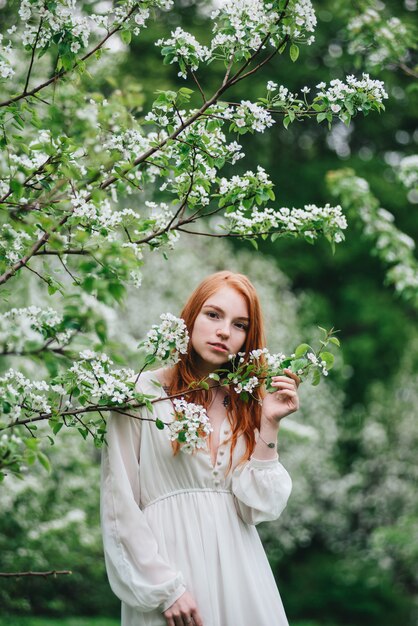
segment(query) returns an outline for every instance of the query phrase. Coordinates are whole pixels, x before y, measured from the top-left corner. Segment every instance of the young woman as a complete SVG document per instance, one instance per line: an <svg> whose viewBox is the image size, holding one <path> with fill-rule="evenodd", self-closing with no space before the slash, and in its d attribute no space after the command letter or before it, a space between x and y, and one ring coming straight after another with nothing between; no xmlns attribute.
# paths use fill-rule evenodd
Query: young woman
<svg viewBox="0 0 418 626"><path fill-rule="evenodd" d="M152 422L113 413L108 422L107 445L103 448L101 514L107 572L112 589L122 602L122 626L288 626L287 620L275 581L255 527L258 522L277 519L285 507L291 490L291 478L278 460L277 438L280 419L298 409L297 387L300 379L288 369L286 375L273 378L276 391L268 394L258 387L247 403L242 402L234 390L218 386L213 380L213 388L195 392L184 399L205 406L213 429L206 449L190 454L181 453L181 444L170 442L165 431L158 430ZM194 291L181 313L190 334L188 353L173 367L144 372L137 383L141 392L167 399L155 404L153 417L166 422L174 418L173 404L167 396L187 389L190 382L207 376L216 369L229 366L228 355L265 347L260 304L254 288L245 276L224 271L209 276ZM142 417L152 417L144 408Z"/></svg>

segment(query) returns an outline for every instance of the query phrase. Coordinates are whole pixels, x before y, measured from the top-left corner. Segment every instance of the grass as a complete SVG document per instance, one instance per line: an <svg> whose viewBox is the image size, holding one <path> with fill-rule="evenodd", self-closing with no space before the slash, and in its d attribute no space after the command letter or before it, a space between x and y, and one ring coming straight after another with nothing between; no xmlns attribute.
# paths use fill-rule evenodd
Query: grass
<svg viewBox="0 0 418 626"><path fill-rule="evenodd" d="M62 618L58 617L54 618L48 617L15 617L11 616L6 618L0 618L0 626L120 626L120 620L109 619L104 617L74 617Z"/></svg>
<svg viewBox="0 0 418 626"><path fill-rule="evenodd" d="M0 617L0 626L120 626L120 620L109 619L102 617L72 617L62 618L58 617L54 618L48 617L11 617ZM291 626L325 626L323 623L321 623L310 621L303 621L301 622L292 622ZM338 625L327 624L326 626L336 626Z"/></svg>

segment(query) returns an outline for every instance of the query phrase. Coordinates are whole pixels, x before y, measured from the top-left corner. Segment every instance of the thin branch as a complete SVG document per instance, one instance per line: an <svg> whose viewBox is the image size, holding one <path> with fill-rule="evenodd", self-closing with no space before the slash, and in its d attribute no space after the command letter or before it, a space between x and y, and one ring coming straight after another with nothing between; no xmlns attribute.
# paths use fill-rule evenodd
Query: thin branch
<svg viewBox="0 0 418 626"><path fill-rule="evenodd" d="M67 570L51 570L49 571L39 572L35 571L15 572L0 572L0 577L20 577L37 576L44 577L53 576L55 577L59 575L71 575L73 571Z"/></svg>
<svg viewBox="0 0 418 626"><path fill-rule="evenodd" d="M46 413L38 415L34 417L13 420L12 422L0 428L0 431L19 426L47 420L54 418L61 417L66 425L66 417L76 417L81 414L88 413L116 411L123 412L123 409L138 409L146 406L145 402L138 403L130 402L126 406L114 405L93 405L86 407L82 407L78 409L69 409L58 413ZM200 387L192 388L188 388L180 392L166 396L157 397L149 400L152 405L170 399L179 397L202 390ZM150 418L144 418L140 416L130 415L132 417L146 421L156 421L156 419ZM210 385L215 388L221 386L221 383ZM145 370L143 367L139 373Z"/></svg>
<svg viewBox="0 0 418 626"><path fill-rule="evenodd" d="M418 78L418 72L412 68L411 68L404 63L402 63L402 62L398 64L398 67L406 74L414 78Z"/></svg>
<svg viewBox="0 0 418 626"><path fill-rule="evenodd" d="M287 41L290 37L286 35L283 41L274 51L271 55L270 55L260 64L257 67L241 76L242 72L247 68L261 51L267 42L271 35L271 33L267 33L260 45L257 49L253 54L236 73L228 82L229 86L230 86L250 75L259 69L273 57ZM282 19L284 18L286 10L290 0L286 0L285 6L284 6L282 11L278 18L276 24L279 24Z"/></svg>
<svg viewBox="0 0 418 626"><path fill-rule="evenodd" d="M234 85L242 80L246 79L251 75L257 72L273 58L281 49L281 48L285 46L289 40L289 36L287 34L279 46L273 50L273 52L269 55L261 62L255 67L244 74L240 75L241 71L236 74L231 80L230 86ZM270 36L268 34L267 41Z"/></svg>
<svg viewBox="0 0 418 626"><path fill-rule="evenodd" d="M92 253L90 251L83 248L79 249L66 249L60 251L43 248L43 249L36 252L34 256L44 255L59 256L62 254L75 255L88 255Z"/></svg>
<svg viewBox="0 0 418 626"><path fill-rule="evenodd" d="M34 58L37 44L42 26L43 21L43 17L42 15L40 21L34 44L33 45L30 64L24 88L24 93L26 92L28 87L31 73L34 61Z"/></svg>
<svg viewBox="0 0 418 626"><path fill-rule="evenodd" d="M76 285L78 285L80 284L80 280L74 276L64 262L61 255L59 253L58 258L59 260L64 269L69 275L73 280Z"/></svg>
<svg viewBox="0 0 418 626"><path fill-rule="evenodd" d="M48 280L48 279L43 276L38 272L32 268L26 263L24 263L24 264L28 270L32 272L36 275L48 285L50 284Z"/></svg>
<svg viewBox="0 0 418 626"><path fill-rule="evenodd" d="M121 29L123 23L129 19L133 13L138 7L140 3L136 3L119 25L112 30L108 32L106 36L89 52L85 55L77 62L74 65L70 70L61 70L55 74L49 79L28 92L25 90L19 95L2 102L0 102L0 107L8 106L9 104L34 95L41 90L50 85L69 73L76 69L78 64L85 61L104 45L108 39Z"/></svg>
<svg viewBox="0 0 418 626"><path fill-rule="evenodd" d="M200 92L204 103L206 102L206 98L202 88L197 78L196 74L192 71L191 72L192 77Z"/></svg>

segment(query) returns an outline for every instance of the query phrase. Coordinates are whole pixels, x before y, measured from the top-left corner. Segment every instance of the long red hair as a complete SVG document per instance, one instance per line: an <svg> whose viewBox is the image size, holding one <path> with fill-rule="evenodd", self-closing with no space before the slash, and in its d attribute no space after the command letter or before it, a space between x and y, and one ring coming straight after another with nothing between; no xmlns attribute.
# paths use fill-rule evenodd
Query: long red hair
<svg viewBox="0 0 418 626"><path fill-rule="evenodd" d="M265 347L265 340L263 318L259 299L254 287L245 275L228 271L220 271L209 276L200 283L188 299L180 315L184 321L191 336L196 318L205 302L216 292L223 287L229 287L235 290L244 297L248 308L249 323L244 344L240 350L246 353L245 359L249 358L248 353L252 350ZM249 459L255 446L255 436L254 429L259 428L261 416L261 407L260 400L265 396L264 387L258 387L252 393L247 403L243 402L236 393L232 391L227 411L232 432L230 466L235 445L239 436L243 435L246 445L246 449L241 462ZM178 363L174 366L172 378L169 387L169 394L177 394L188 389L192 382L199 378L196 366L193 348L190 341L187 354L182 355ZM190 400L207 408L212 398L212 391L198 389L190 396ZM173 445L175 454L180 450L180 444L175 441Z"/></svg>

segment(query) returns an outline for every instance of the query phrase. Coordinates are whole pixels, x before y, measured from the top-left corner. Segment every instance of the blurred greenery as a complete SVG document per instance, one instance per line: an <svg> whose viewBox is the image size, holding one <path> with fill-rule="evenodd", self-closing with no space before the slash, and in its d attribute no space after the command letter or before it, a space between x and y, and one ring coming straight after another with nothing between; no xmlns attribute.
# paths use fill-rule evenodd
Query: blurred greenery
<svg viewBox="0 0 418 626"><path fill-rule="evenodd" d="M332 377L343 398L341 410L334 416L338 432L328 461L337 467L339 475L326 494L312 482L302 511L318 503L320 514L305 522L310 532L285 548L280 544L282 525L264 533L265 544L292 626L410 626L416 623L416 598L418 594L416 571L417 540L416 467L413 457L416 446L418 349L416 309L397 298L392 289L384 287L385 269L370 253L370 244L363 236L355 215L351 216L345 243L338 245L334 256L325 244L310 245L286 239L260 244L260 251L290 279L293 293L298 297L298 318L302 328L333 325L341 331L343 361ZM98 455L80 440L78 451L70 443L64 463L50 455L55 469L42 493L21 491L14 501L14 513L0 514L1 570L11 570L18 556L20 567L31 567L33 550L37 555L39 567L73 568L74 576L48 580L3 581L0 597L6 617L0 619L0 626L115 626L120 622L99 618L60 618L73 606L78 612L118 616L119 603L109 590L105 575L98 528L97 491ZM392 165L401 156L417 152L416 110L418 90L411 85L411 80L399 71L386 70L374 76L385 81L390 97L385 115L354 119L349 131L331 132L313 122L293 125L286 131L278 124L266 134L242 138L246 159L234 166L234 174L263 165L275 181L278 206L300 206L308 202L322 205L331 200L324 179L329 170L350 167L367 180L383 206L395 215L397 226L418 241L417 208L394 177ZM281 58L248 81L237 86L229 99L256 98L270 79L294 91L355 72L353 59L345 53L344 2L337 0L317 0L318 24L315 46L301 48L300 60L293 65ZM204 42L208 35L207 21L201 10L206 3L191 4L182 1L134 40L117 73L89 78L94 88L108 95L115 88L138 91L140 106L148 111L156 90L182 86L174 66L162 66L154 40L180 24ZM38 525L65 518L68 507L82 509L84 518L55 531L25 539L31 515ZM417 12L406 9L406 3L391 0L384 3L392 13L411 20ZM203 76L202 85L210 92L220 79L215 68ZM14 617L17 613L49 614L50 618ZM236 251L253 251L247 243L235 243ZM12 10L8 4L2 11L10 16ZM321 483L323 466L317 469ZM325 406L324 419L330 414ZM13 548L6 554L7 543Z"/></svg>
<svg viewBox="0 0 418 626"><path fill-rule="evenodd" d="M0 617L0 626L119 626L120 622L119 620L115 620L103 618L73 617L71 618L56 618L52 619L47 617L40 617L36 618L28 617L9 617L5 619ZM293 622L291 626L337 626L333 623L329 622L297 621L299 622Z"/></svg>

